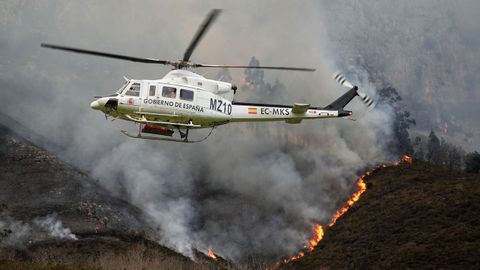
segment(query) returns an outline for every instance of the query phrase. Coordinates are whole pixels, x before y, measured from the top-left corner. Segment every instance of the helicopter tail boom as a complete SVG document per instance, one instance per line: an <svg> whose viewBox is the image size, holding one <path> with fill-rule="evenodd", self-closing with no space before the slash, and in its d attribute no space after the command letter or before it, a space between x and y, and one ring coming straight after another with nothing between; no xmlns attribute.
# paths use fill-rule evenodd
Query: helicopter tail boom
<svg viewBox="0 0 480 270"><path fill-rule="evenodd" d="M310 104L303 104L297 103L292 106L285 105L252 103L234 102L231 118L230 122L242 122L277 121L285 121L292 124L300 122L305 119L330 118L349 116L351 112L340 110L335 110L316 107L310 107Z"/></svg>

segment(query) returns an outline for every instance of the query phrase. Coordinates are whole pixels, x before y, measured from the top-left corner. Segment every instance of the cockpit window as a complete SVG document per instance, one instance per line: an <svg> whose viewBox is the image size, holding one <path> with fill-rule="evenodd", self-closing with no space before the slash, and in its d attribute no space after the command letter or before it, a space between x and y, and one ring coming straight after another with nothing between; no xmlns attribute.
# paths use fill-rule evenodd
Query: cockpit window
<svg viewBox="0 0 480 270"><path fill-rule="evenodd" d="M154 85L150 85L149 92L149 96L155 96L156 90L156 86Z"/></svg>
<svg viewBox="0 0 480 270"><path fill-rule="evenodd" d="M193 101L194 95L193 91L188 90L184 89L181 89L180 92L180 99L189 101Z"/></svg>
<svg viewBox="0 0 480 270"><path fill-rule="evenodd" d="M136 97L140 96L140 84L138 83L133 83L126 92L125 95L130 96L136 96Z"/></svg>
<svg viewBox="0 0 480 270"><path fill-rule="evenodd" d="M176 98L176 91L177 89L173 87L168 87L166 86L162 88L162 96L165 97L172 98Z"/></svg>

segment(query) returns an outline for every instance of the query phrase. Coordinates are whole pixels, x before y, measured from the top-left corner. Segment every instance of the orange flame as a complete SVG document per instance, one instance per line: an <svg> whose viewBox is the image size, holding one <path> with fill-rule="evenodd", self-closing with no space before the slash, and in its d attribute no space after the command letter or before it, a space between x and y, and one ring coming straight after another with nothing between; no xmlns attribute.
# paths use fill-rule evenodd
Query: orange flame
<svg viewBox="0 0 480 270"><path fill-rule="evenodd" d="M208 250L208 251L207 255L211 258L215 260L217 260L217 257L214 252L210 247Z"/></svg>
<svg viewBox="0 0 480 270"><path fill-rule="evenodd" d="M391 163L385 163L381 164L370 170L364 173L356 182L356 190L351 196L345 203L343 207L338 210L334 213L328 226L328 227L332 227L340 217L344 214L359 200L361 195L365 192L367 187L364 179L380 168L383 168L391 166L397 166L402 163L411 164L413 161L412 157L405 155L400 161ZM315 224L314 227L313 237L309 241L309 252L312 252L314 249L322 239L324 235L324 231L323 227L319 224ZM283 260L283 264L293 261L305 256L305 252L302 251L288 259ZM276 269L280 264L279 262L269 269Z"/></svg>
<svg viewBox="0 0 480 270"><path fill-rule="evenodd" d="M319 224L315 224L314 227L314 231L313 236L311 240L309 240L309 250L312 251L318 244L322 239L324 235L324 231L321 225Z"/></svg>
<svg viewBox="0 0 480 270"><path fill-rule="evenodd" d="M330 222L327 227L332 227L340 217L350 209L356 201L357 202L360 198L361 194L365 192L366 190L366 184L364 180L364 179L368 174L364 174L356 181L356 185L358 189L357 191L352 194L351 198L346 201L343 207L336 211L332 217Z"/></svg>
<svg viewBox="0 0 480 270"><path fill-rule="evenodd" d="M402 157L402 162L409 164L411 164L413 161L412 157L407 155L406 155Z"/></svg>

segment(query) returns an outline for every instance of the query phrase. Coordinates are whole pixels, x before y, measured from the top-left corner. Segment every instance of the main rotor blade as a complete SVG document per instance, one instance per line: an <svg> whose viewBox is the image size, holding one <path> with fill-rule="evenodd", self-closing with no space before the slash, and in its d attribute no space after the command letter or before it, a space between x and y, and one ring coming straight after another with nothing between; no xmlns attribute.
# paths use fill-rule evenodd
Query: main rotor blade
<svg viewBox="0 0 480 270"><path fill-rule="evenodd" d="M220 65L200 64L194 64L191 66L196 67L203 67L224 68L235 68L256 69L266 69L283 70L302 71L314 72L316 69L308 68L290 67L286 67L266 66L252 66L232 65Z"/></svg>
<svg viewBox="0 0 480 270"><path fill-rule="evenodd" d="M172 63L169 61L150 58L143 58L128 56L124 55L114 54L103 52L87 50L77 48L61 46L57 45L49 44L42 43L41 46L42 47L53 49L62 50L72 52L92 55L110 58L125 60L135 62L147 63L156 64L162 64L167 65Z"/></svg>
<svg viewBox="0 0 480 270"><path fill-rule="evenodd" d="M207 17L200 27L197 31L196 34L185 52L183 59L183 61L188 62L194 50L205 33L217 17L221 11L221 9L213 9L208 15Z"/></svg>

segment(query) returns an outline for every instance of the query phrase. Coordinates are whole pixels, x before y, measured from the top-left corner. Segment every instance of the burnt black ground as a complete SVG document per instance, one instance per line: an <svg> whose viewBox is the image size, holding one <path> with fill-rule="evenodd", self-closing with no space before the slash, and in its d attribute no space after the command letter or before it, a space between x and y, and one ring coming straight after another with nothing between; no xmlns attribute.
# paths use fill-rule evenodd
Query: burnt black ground
<svg viewBox="0 0 480 270"><path fill-rule="evenodd" d="M366 178L367 190L356 204L327 231L325 237L311 254L288 265L285 269L480 269L480 175L467 174L459 171L448 171L425 162L415 161L411 165L406 164L396 167L383 168Z"/></svg>
<svg viewBox="0 0 480 270"><path fill-rule="evenodd" d="M120 267L127 269L223 269L233 267L225 260L214 261L200 253L196 254L197 262L147 239L144 234L149 230L143 219L141 210L123 200L113 196L87 175L40 147L36 146L4 125L0 125L0 223L4 217L25 222L54 213L80 240L46 239L21 246L0 248L0 269L81 269L77 267L88 269L116 269ZM366 178L367 190L358 202L327 231L324 238L312 253L284 267L292 269L480 269L480 176L456 171L449 171L415 160L411 165L383 168Z"/></svg>
<svg viewBox="0 0 480 270"><path fill-rule="evenodd" d="M114 231L130 232L138 234L144 233L145 225L142 221L142 211L125 201L112 196L92 179L85 174L41 148L34 145L4 126L0 125L0 186L0 202L2 206L2 214L7 215L17 220L30 220L34 218L56 213L65 226L80 234L85 234L101 231L105 232Z"/></svg>
<svg viewBox="0 0 480 270"><path fill-rule="evenodd" d="M0 222L14 221L29 225L33 219L53 215L75 234L79 240L47 238L39 238L34 235L19 244L6 245L0 241L0 269L159 269L223 269L230 264L226 261L221 259L214 261L200 252L195 252L195 261L147 239L150 229L144 218L141 210L128 202L112 195L89 176L40 147L35 145L18 133L27 134L30 139L36 135L4 114L0 116ZM1 231L0 239L11 236L12 232ZM48 145L48 141L35 136L36 140Z"/></svg>

